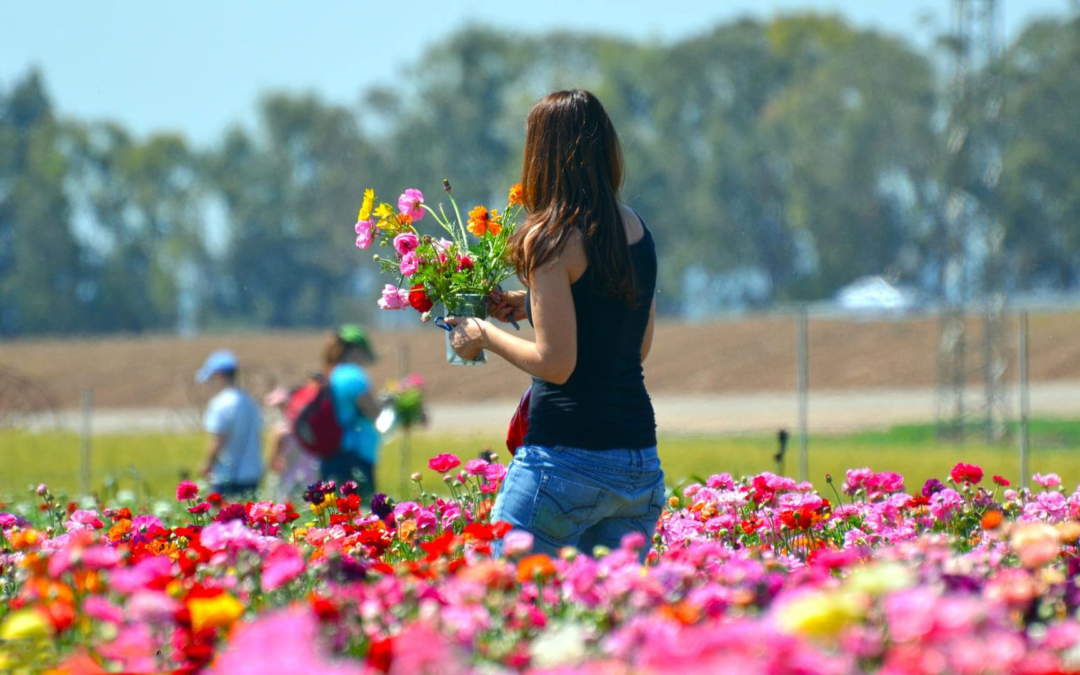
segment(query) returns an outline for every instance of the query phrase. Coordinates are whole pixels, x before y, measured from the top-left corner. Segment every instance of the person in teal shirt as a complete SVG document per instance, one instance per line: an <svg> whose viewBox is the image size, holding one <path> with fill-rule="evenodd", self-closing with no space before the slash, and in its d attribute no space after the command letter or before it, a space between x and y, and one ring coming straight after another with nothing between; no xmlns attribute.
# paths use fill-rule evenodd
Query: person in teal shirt
<svg viewBox="0 0 1080 675"><path fill-rule="evenodd" d="M365 331L355 324L345 324L331 337L324 351L325 374L333 397L335 413L343 432L340 449L334 456L323 460L319 466L322 480L333 480L340 483L354 479L359 485L359 494L365 498L375 493L375 469L381 437L373 424L380 410L364 367L373 362L375 357Z"/></svg>

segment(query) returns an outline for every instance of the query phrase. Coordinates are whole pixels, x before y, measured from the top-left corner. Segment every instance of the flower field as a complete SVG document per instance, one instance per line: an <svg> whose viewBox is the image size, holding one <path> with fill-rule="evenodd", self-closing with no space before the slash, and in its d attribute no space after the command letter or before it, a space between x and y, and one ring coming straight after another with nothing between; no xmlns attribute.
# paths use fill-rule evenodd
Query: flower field
<svg viewBox="0 0 1080 675"><path fill-rule="evenodd" d="M739 478L720 473L672 493L652 542L629 536L618 551L596 550L591 557L568 549L556 559L530 553L531 537L489 520L493 499L506 470L502 465L441 455L414 482L414 499L395 503L383 494L361 504L353 485L315 484L297 504L262 502L231 503L182 481L171 507L141 514L116 504L65 503L42 484L29 501L0 512L0 671L62 672L359 673L657 673L788 672L811 673L1053 673L1080 670L1080 625L1074 615L1080 603L1080 492L1063 492L1057 474L1035 474L1033 490L1021 490L971 464L957 464L948 475L914 483L895 473L853 469L828 481L825 493L770 472Z"/></svg>

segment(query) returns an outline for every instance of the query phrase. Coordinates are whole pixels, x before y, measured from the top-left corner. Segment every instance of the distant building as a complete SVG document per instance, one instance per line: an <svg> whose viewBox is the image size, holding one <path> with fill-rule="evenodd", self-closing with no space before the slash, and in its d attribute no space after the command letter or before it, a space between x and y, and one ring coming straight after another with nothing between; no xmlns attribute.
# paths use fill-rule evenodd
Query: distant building
<svg viewBox="0 0 1080 675"><path fill-rule="evenodd" d="M858 312L874 312L903 313L914 309L918 303L915 293L910 289L892 284L882 276L866 276L858 279L839 290L836 296L836 304L845 311Z"/></svg>

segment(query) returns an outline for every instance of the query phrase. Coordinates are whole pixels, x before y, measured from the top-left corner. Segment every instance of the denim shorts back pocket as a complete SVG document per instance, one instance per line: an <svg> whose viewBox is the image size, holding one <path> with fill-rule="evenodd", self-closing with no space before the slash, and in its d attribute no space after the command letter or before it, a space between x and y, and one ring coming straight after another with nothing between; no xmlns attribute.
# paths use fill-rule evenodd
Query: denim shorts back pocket
<svg viewBox="0 0 1080 675"><path fill-rule="evenodd" d="M572 544L571 539L598 520L597 511L603 492L601 488L572 480L548 471L542 471L532 518L532 528L551 539Z"/></svg>

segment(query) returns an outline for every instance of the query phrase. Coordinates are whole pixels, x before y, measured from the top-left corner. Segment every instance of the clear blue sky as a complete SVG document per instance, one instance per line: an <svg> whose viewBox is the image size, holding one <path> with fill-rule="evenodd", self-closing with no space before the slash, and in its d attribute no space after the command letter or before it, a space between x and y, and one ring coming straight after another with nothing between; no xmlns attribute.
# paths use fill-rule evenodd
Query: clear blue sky
<svg viewBox="0 0 1080 675"><path fill-rule="evenodd" d="M474 21L532 31L561 27L600 31L668 42L742 15L769 16L779 12L806 10L836 12L859 25L892 31L924 45L933 33L948 26L949 0L543 0L526 3L503 0L412 0L405 2L315 0L305 3L279 0L189 0L181 3L152 0L11 0L0 3L0 86L7 87L32 64L41 67L55 102L62 112L86 118L113 118L139 133L165 129L182 131L198 143L213 142L229 122L250 119L257 93L269 89L313 89L331 100L353 104L364 87L375 83L392 84L426 46L463 24ZM1010 38L1032 17L1069 12L1070 0L1003 0L1002 19Z"/></svg>

